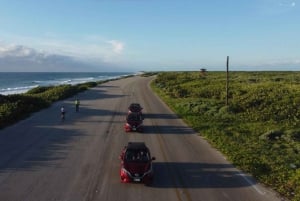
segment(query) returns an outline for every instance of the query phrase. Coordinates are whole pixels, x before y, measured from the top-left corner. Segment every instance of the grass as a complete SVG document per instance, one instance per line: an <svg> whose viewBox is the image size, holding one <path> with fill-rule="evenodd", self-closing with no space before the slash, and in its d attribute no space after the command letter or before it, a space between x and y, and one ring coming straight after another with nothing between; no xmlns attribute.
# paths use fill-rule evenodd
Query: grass
<svg viewBox="0 0 300 201"><path fill-rule="evenodd" d="M251 174L261 182L271 187L281 194L292 200L300 200L300 72L231 72L229 82L229 104L226 106L226 72L210 72L204 75L199 72L163 72L158 74L156 79L151 83L152 87L161 97L180 117L209 141L214 146L224 153L234 165Z"/></svg>

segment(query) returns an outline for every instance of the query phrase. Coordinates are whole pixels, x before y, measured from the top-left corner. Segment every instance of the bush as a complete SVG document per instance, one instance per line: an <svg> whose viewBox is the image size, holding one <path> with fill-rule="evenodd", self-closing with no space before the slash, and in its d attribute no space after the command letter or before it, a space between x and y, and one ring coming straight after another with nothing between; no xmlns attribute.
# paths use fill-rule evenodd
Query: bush
<svg viewBox="0 0 300 201"><path fill-rule="evenodd" d="M38 94L46 91L54 87L52 86L40 86L29 90L28 92L27 90L27 94Z"/></svg>
<svg viewBox="0 0 300 201"><path fill-rule="evenodd" d="M293 130L288 130L287 133L288 137L289 136L294 140L300 142L300 129L291 129Z"/></svg>
<svg viewBox="0 0 300 201"><path fill-rule="evenodd" d="M280 130L272 130L270 131L269 131L260 136L260 139L264 139L272 141L277 140L279 140L283 134L284 133Z"/></svg>

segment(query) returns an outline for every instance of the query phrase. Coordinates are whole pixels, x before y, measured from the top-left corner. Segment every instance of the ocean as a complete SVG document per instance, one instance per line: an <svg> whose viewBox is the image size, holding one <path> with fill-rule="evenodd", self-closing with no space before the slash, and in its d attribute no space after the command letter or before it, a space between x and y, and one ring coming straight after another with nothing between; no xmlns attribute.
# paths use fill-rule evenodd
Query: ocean
<svg viewBox="0 0 300 201"><path fill-rule="evenodd" d="M40 86L56 86L65 84L69 84L74 85L87 82L108 80L118 78L129 75L133 75L136 73L130 72L84 72L80 73L74 72L61 72L63 73L55 72L0 72L0 94L4 95L24 93L33 88Z"/></svg>

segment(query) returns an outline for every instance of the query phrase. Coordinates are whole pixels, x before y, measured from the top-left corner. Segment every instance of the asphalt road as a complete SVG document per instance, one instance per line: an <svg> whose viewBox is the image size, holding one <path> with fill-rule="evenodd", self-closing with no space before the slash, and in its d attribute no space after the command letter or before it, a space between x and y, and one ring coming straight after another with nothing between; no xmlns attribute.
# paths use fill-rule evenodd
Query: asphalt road
<svg viewBox="0 0 300 201"><path fill-rule="evenodd" d="M81 102L80 112L76 113L73 102L75 97L55 103L49 108L36 113L27 119L0 131L0 201L136 201L225 201L272 201L281 200L271 191L259 184L249 176L236 169L218 152L174 114L157 96L152 93L148 84L152 78L136 77L108 82L78 95ZM120 183L119 172L120 164L119 155L123 147L129 141L144 141L156 158L154 164L155 178L152 186L146 186L142 184L126 184ZM128 106L132 102L139 102L143 107L145 116L143 133L125 133L123 127ZM65 122L60 121L60 110L61 104L65 106L67 112Z"/></svg>

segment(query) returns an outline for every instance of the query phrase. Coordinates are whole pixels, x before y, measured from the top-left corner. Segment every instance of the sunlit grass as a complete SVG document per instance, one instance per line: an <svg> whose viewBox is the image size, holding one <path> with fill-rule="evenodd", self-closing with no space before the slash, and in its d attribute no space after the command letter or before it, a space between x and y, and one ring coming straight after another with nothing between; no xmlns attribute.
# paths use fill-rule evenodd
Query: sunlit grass
<svg viewBox="0 0 300 201"><path fill-rule="evenodd" d="M300 194L299 184L300 154L300 72L230 72L229 89L228 97L230 105L226 105L226 74L222 72L210 72L206 76L202 76L199 72L167 72L165 73L160 73L152 84L153 88L172 109L187 123L196 130L212 144L226 155L229 160L238 167L251 174L262 182L269 185L282 194L294 200L299 200Z"/></svg>

